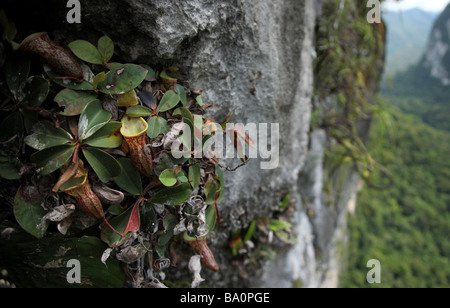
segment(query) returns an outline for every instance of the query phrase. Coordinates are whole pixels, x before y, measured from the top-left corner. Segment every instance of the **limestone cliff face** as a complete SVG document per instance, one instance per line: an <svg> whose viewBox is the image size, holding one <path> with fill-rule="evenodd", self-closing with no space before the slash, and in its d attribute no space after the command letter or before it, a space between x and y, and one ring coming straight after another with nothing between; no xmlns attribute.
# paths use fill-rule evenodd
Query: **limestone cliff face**
<svg viewBox="0 0 450 308"><path fill-rule="evenodd" d="M450 6L448 6L438 19L434 25L429 38L428 44L425 50L425 53L421 62L420 65L426 69L428 77L429 77L440 82L442 86L446 86L450 85L450 69L447 64L450 56L450 43L449 39L450 29Z"/></svg>
<svg viewBox="0 0 450 308"><path fill-rule="evenodd" d="M359 178L351 169L345 176L345 185L331 193L345 196L330 206L324 187L328 174L324 168L324 157L332 142L325 129L318 127L311 131L311 116L315 101L328 102L331 107L320 112L327 113L338 101L326 97L314 98L314 62L316 58L316 27L320 27L320 20L330 18L321 11L322 4L334 1L292 0L122 0L118 1L96 0L82 0L82 24L74 25L45 21L55 39L64 45L74 39L85 39L95 41L102 34L110 36L117 46L117 57L137 63L145 63L155 67L178 66L185 82L192 88L204 90L204 102L218 106L211 110L208 116L218 121L236 107L235 123L280 123L279 165L276 169L264 170L260 168L261 159L254 159L246 166L233 173L226 173L226 193L221 209L223 224L217 227L210 241L221 269L219 273L207 275L207 285L218 287L261 286L277 287L306 286L335 286L336 280L337 260L334 253L340 233L345 224L347 202L353 198ZM243 279L226 254L231 232L246 227L256 218L269 217L277 210L281 199L288 194L292 195L295 211L293 222L297 244L284 247L274 260L261 263ZM29 14L30 30L39 30L38 23L49 11L65 18L66 7L59 1L42 1L33 14ZM367 96L371 97L376 88L376 79L367 82ZM349 25L354 19L366 17L353 15L344 10ZM351 57L365 56L355 53Z"/></svg>

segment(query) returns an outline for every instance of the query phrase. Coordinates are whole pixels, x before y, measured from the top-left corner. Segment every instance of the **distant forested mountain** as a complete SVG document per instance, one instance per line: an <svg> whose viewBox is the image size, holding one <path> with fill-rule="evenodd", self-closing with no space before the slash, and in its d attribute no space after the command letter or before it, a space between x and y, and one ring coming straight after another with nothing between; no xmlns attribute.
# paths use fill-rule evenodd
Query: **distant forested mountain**
<svg viewBox="0 0 450 308"><path fill-rule="evenodd" d="M383 17L384 21L388 28L387 37L387 54L385 76L392 76L401 71L405 70L412 65L417 64L423 54L429 35L434 23L438 16L437 13L428 12L417 9L402 11L385 11Z"/></svg>
<svg viewBox="0 0 450 308"><path fill-rule="evenodd" d="M417 63L409 68L405 71L397 74L388 80L382 83L382 92L386 99L393 105L399 107L403 112L415 114L428 124L436 128L450 131L450 6L448 6L435 22L429 36L423 55ZM412 50L404 52L404 57L409 58Z"/></svg>

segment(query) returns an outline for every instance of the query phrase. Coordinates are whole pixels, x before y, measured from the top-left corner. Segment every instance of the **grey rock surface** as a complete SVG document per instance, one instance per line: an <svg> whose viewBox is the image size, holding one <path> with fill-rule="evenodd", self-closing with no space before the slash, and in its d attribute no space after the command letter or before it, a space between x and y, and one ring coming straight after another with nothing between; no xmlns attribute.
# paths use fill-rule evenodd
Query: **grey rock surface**
<svg viewBox="0 0 450 308"><path fill-rule="evenodd" d="M449 46L447 42L447 37L444 41L443 35L440 29L434 28L431 34L431 38L428 44L427 50L424 56L424 65L430 72L431 77L438 79L445 86L450 85L450 75L444 63L445 56L448 56L449 50ZM450 21L448 25L450 28Z"/></svg>

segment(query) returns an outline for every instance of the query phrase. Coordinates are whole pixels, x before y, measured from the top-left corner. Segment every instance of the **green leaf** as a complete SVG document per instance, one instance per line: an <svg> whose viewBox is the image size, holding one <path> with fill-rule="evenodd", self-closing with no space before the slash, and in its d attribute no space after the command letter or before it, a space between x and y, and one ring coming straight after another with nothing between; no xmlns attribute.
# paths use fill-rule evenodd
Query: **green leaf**
<svg viewBox="0 0 450 308"><path fill-rule="evenodd" d="M113 231L109 226L105 225L102 227L101 234L101 239L111 247L114 248L119 246L123 244L130 237L132 232L137 232L140 227L140 218L139 203L137 203L131 207L125 212L119 216L115 217L109 222L112 227L117 231L123 235L121 236Z"/></svg>
<svg viewBox="0 0 450 308"><path fill-rule="evenodd" d="M117 122L111 121L104 126L86 140L83 142L86 144L94 147L105 148L116 148L122 145L123 138L120 133L120 129L122 126L122 122Z"/></svg>
<svg viewBox="0 0 450 308"><path fill-rule="evenodd" d="M203 106L204 105L203 100L201 96L197 96L196 100L199 106Z"/></svg>
<svg viewBox="0 0 450 308"><path fill-rule="evenodd" d="M84 140L90 137L103 127L111 120L112 116L110 112L103 110L102 103L98 99L87 104L86 107L82 110L79 121L78 127L80 140Z"/></svg>
<svg viewBox="0 0 450 308"><path fill-rule="evenodd" d="M156 116L149 118L148 123L149 127L147 131L147 135L151 138L155 138L159 136L161 134L167 134L170 129L170 127L168 123L164 118Z"/></svg>
<svg viewBox="0 0 450 308"><path fill-rule="evenodd" d="M40 193L37 187L33 186L21 186L17 192L14 201L14 215L17 221L24 230L37 238L42 238L45 234L48 226L48 222L42 219L46 213L40 204L43 202L44 198Z"/></svg>
<svg viewBox="0 0 450 308"><path fill-rule="evenodd" d="M283 199L280 204L280 208L283 210L286 210L287 209L289 205L291 200L291 196L289 194L287 195L283 198Z"/></svg>
<svg viewBox="0 0 450 308"><path fill-rule="evenodd" d="M163 220L163 226L165 231L167 232L173 230L175 227L179 222L178 217L172 214L166 214L166 215ZM168 240L167 242L163 243L163 245L167 244ZM159 243L161 244L160 240Z"/></svg>
<svg viewBox="0 0 450 308"><path fill-rule="evenodd" d="M253 236L254 233L256 229L256 224L257 226L256 220L253 220L246 234L244 239L244 243L250 241Z"/></svg>
<svg viewBox="0 0 450 308"><path fill-rule="evenodd" d="M124 213L124 210L121 205L117 204L115 205L111 205L108 209L108 213L113 214L111 215L116 215L116 216L120 215Z"/></svg>
<svg viewBox="0 0 450 308"><path fill-rule="evenodd" d="M161 204L172 206L180 205L187 201L191 194L191 187L189 183L184 183L177 186L171 188L167 188L157 192L153 197L151 201L152 203Z"/></svg>
<svg viewBox="0 0 450 308"><path fill-rule="evenodd" d="M115 158L101 150L93 148L87 148L82 150L85 157L99 178L103 183L107 183L113 178L119 176L121 171L121 167Z"/></svg>
<svg viewBox="0 0 450 308"><path fill-rule="evenodd" d="M180 101L181 100L180 96L173 91L174 90L168 90L164 95L157 109L157 112L165 112L170 110L176 107Z"/></svg>
<svg viewBox="0 0 450 308"><path fill-rule="evenodd" d="M201 181L201 170L200 166L195 159L191 158L188 163L193 165L189 167L189 171L188 175L191 186L195 189L196 188L200 185Z"/></svg>
<svg viewBox="0 0 450 308"><path fill-rule="evenodd" d="M147 75L148 71L140 66L132 64L127 64L123 65L118 65L114 67L111 71L107 73L105 77L105 81L98 83L98 90L104 93L113 95L116 94L122 94L130 91L134 89L143 82Z"/></svg>
<svg viewBox="0 0 450 308"><path fill-rule="evenodd" d="M21 101L23 99L23 95L22 90L28 78L30 70L31 65L31 61L29 57L25 57L19 54L15 53L7 57L5 68L5 74L6 82L11 92L17 101Z"/></svg>
<svg viewBox="0 0 450 308"><path fill-rule="evenodd" d="M50 85L47 79L39 76L31 76L27 81L24 87L23 91L25 95L24 99L22 100L21 105L26 105L30 107L39 107L46 99L48 95L50 89Z"/></svg>
<svg viewBox="0 0 450 308"><path fill-rule="evenodd" d="M17 180L21 178L20 173L20 163L16 157L11 154L9 154L4 151L0 151L0 177L1 177L8 180Z"/></svg>
<svg viewBox="0 0 450 308"><path fill-rule="evenodd" d="M179 107L181 108L177 108L174 112L173 115L181 115L183 119L184 122L190 124L191 126L191 130L193 129L194 117L190 111L187 108L183 107Z"/></svg>
<svg viewBox="0 0 450 308"><path fill-rule="evenodd" d="M125 64L114 62L109 62L111 63L107 63L105 66L110 70L114 70L114 69L122 67Z"/></svg>
<svg viewBox="0 0 450 308"><path fill-rule="evenodd" d="M181 102L185 108L187 105L187 96L183 86L176 84L175 87L176 92L177 92L180 97Z"/></svg>
<svg viewBox="0 0 450 308"><path fill-rule="evenodd" d="M159 177L159 179L163 185L167 186L165 187L170 187L174 186L177 182L177 179L173 169L167 169L161 173Z"/></svg>
<svg viewBox="0 0 450 308"><path fill-rule="evenodd" d="M118 161L121 167L120 169L121 171L120 175L114 178L115 183L121 188L129 193L133 195L139 196L143 194L142 182L140 174L137 170L133 165L130 159L126 158L120 158L116 161Z"/></svg>
<svg viewBox="0 0 450 308"><path fill-rule="evenodd" d="M173 237L174 235L174 230L175 226L179 223L178 219L175 215L171 214L167 214L164 218L163 221L164 233L159 236L158 239L155 249L157 253L160 258L164 258L166 257L167 245Z"/></svg>
<svg viewBox="0 0 450 308"><path fill-rule="evenodd" d="M99 64L99 65L103 64L103 58L101 55L99 51L94 45L87 41L83 40L78 40L72 42L68 45L71 50L77 57L86 62L94 64Z"/></svg>
<svg viewBox="0 0 450 308"><path fill-rule="evenodd" d="M141 210L141 228L142 232L151 233L153 233L155 229L159 222L159 219L155 211L153 206L149 203L144 203L144 204Z"/></svg>
<svg viewBox="0 0 450 308"><path fill-rule="evenodd" d="M104 36L99 39L98 44L98 51L101 56L103 63L108 63L114 54L114 44L112 40L107 36Z"/></svg>
<svg viewBox="0 0 450 308"><path fill-rule="evenodd" d="M67 132L61 128L56 128L52 122L46 120L42 120L33 125L32 130L33 134L26 137L25 139L25 143L32 148L38 150L43 150L47 148L59 145L63 145L71 142L72 136Z"/></svg>
<svg viewBox="0 0 450 308"><path fill-rule="evenodd" d="M205 216L205 220L206 224L210 227L208 235L209 234L214 230L214 229L217 222L217 211L215 207L213 206L209 206L206 210Z"/></svg>
<svg viewBox="0 0 450 308"><path fill-rule="evenodd" d="M182 183L188 183L189 181L189 180L186 176L184 172L185 171L180 171L176 176L177 180Z"/></svg>
<svg viewBox="0 0 450 308"><path fill-rule="evenodd" d="M239 251L243 246L243 242L241 237L239 236L237 236L229 245L232 251L232 255L235 257L237 256Z"/></svg>
<svg viewBox="0 0 450 308"><path fill-rule="evenodd" d="M270 219L269 222L269 229L275 232L280 231L278 230L290 229L292 228L292 224L289 223L284 221L274 219Z"/></svg>
<svg viewBox="0 0 450 308"><path fill-rule="evenodd" d="M170 125L168 123L166 119L159 117L158 118L160 126L160 134L164 134L164 135L168 133L170 129Z"/></svg>
<svg viewBox="0 0 450 308"><path fill-rule="evenodd" d="M47 148L36 153L31 156L31 161L37 164L41 169L39 173L42 175L47 175L55 171L61 167L69 161L72 157L76 147L75 145L60 145L48 148Z"/></svg>
<svg viewBox="0 0 450 308"><path fill-rule="evenodd" d="M217 191L219 188L216 182L217 181L208 181L205 185L205 192L206 198L205 203L211 205L212 203L213 205L216 200L216 195Z"/></svg>
<svg viewBox="0 0 450 308"><path fill-rule="evenodd" d="M39 240L21 230L15 230L7 236L0 238L0 263L8 272L8 277L18 288L122 288L125 282L125 276L118 260L110 256L103 265L100 257L108 246L96 237L65 237L59 234L50 234ZM71 269L68 265L70 260L79 260L81 267L81 283L68 284L67 275ZM0 226L0 231L2 234L6 227Z"/></svg>
<svg viewBox="0 0 450 308"><path fill-rule="evenodd" d="M58 93L54 100L60 107L65 108L60 114L64 116L75 116L81 114L82 110L92 101L96 100L97 96L94 92L79 91L75 91L70 89L65 89Z"/></svg>
<svg viewBox="0 0 450 308"><path fill-rule="evenodd" d="M138 105L136 106L128 107L126 113L127 116L134 117L146 117L152 115L152 110L148 108L143 106Z"/></svg>
<svg viewBox="0 0 450 308"><path fill-rule="evenodd" d="M148 125L147 136L151 138L156 138L161 132L161 128L159 118L160 117L154 116L148 120Z"/></svg>
<svg viewBox="0 0 450 308"><path fill-rule="evenodd" d="M156 116L149 118L148 122L149 128L148 126L147 135L151 138L155 138L159 136L161 134L167 134L170 129L170 127L168 123L164 118Z"/></svg>
<svg viewBox="0 0 450 308"><path fill-rule="evenodd" d="M215 168L216 174L216 175L219 181L218 186L219 186L218 188L220 191L219 196L216 201L219 203L223 200L223 195L225 188L225 180L224 176L223 171L217 164Z"/></svg>
<svg viewBox="0 0 450 308"><path fill-rule="evenodd" d="M289 233L281 230L277 232L276 233L277 237L284 243L288 244L292 244L295 243L295 240L292 239Z"/></svg>
<svg viewBox="0 0 450 308"><path fill-rule="evenodd" d="M106 73L104 72L100 72L100 73L96 75L93 81L93 88L96 89L97 89L99 83L104 81L106 77Z"/></svg>

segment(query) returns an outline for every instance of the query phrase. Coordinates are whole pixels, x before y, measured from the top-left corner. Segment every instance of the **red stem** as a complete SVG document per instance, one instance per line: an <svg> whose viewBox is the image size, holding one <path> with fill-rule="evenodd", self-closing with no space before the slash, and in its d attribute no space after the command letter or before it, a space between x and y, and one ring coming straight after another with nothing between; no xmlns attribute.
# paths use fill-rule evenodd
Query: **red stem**
<svg viewBox="0 0 450 308"><path fill-rule="evenodd" d="M67 76L63 76L65 77L54 77L53 79L59 80L68 79L74 80L79 83L83 82L84 81L83 79L79 79L75 77Z"/></svg>
<svg viewBox="0 0 450 308"><path fill-rule="evenodd" d="M115 228L111 226L109 222L107 221L105 217L104 216L103 220L106 225L115 233L119 235L123 238L125 236L116 230L115 229Z"/></svg>
<svg viewBox="0 0 450 308"><path fill-rule="evenodd" d="M154 157L158 157L159 155L163 153L167 153L169 151L165 150L163 150L159 152L154 155Z"/></svg>
<svg viewBox="0 0 450 308"><path fill-rule="evenodd" d="M219 224L223 224L222 223L219 210L218 206L217 201L214 201L214 205L216 209L217 216L218 218Z"/></svg>
<svg viewBox="0 0 450 308"><path fill-rule="evenodd" d="M72 161L73 163L77 163L78 161L78 152L80 147L80 143L77 143L73 156Z"/></svg>

